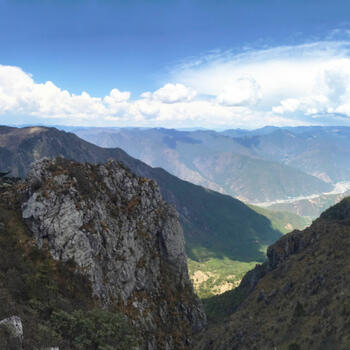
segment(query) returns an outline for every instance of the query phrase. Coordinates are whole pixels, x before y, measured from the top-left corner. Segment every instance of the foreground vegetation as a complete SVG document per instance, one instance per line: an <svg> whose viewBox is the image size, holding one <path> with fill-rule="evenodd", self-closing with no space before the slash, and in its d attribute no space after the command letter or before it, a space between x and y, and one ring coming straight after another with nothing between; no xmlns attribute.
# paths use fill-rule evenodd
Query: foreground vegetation
<svg viewBox="0 0 350 350"><path fill-rule="evenodd" d="M137 335L123 315L113 310L106 310L100 307L92 296L90 284L86 277L77 271L77 267L71 260L65 263L53 260L46 249L38 249L29 235L21 217L19 210L14 210L17 206L15 198L10 198L2 193L0 188L0 320L16 315L22 319L24 333L23 348L27 350L47 348L56 346L63 350L114 350L131 349L137 344ZM5 326L0 326L0 349L10 350L19 348L18 341Z"/></svg>

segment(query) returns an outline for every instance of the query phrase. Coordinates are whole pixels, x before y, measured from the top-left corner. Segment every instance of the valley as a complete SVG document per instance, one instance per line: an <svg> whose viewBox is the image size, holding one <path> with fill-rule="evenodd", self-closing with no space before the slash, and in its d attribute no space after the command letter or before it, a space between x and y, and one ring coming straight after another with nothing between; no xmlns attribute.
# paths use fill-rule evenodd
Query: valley
<svg viewBox="0 0 350 350"><path fill-rule="evenodd" d="M70 1L64 0L0 1L0 350L350 350L350 1L236 0L216 1L98 0Z"/></svg>
<svg viewBox="0 0 350 350"><path fill-rule="evenodd" d="M260 266L266 266L266 252L269 257L270 246L284 235L294 235L311 225L312 221L323 211L350 194L350 181L343 180L333 184L327 183L326 190L305 195L287 196L286 192L276 199L272 193L277 193L270 185L283 187L284 180L278 181L260 169L265 167L267 163L250 154L246 148L239 149L241 153L246 153L240 161L245 157L253 160L256 172L246 169L242 178L251 176L251 184L255 181L257 174L262 174L267 187L260 182L252 193L261 188L260 194L256 198L272 198L273 200L248 204L226 194L224 189L219 186L219 192L182 180L158 167L152 167L130 156L119 148L106 148L97 146L81 139L72 133L61 131L55 128L39 127L18 128L0 127L0 165L2 170L10 171L14 175L24 178L30 173L31 163L46 157L46 162L55 157L63 157L67 159L94 164L104 163L112 159L119 161L122 168L129 169L142 179L154 179L158 184L163 198L175 206L179 215L179 221L184 231L184 247L187 257L188 278L192 283L195 292L201 299L210 324L220 322L224 318L235 312L235 305L240 305L251 292L246 286L248 276L256 272L260 276ZM198 147L207 141L195 139L176 131L174 138L166 141L172 149L181 142ZM66 174L65 168L79 168L79 165L69 165L59 158L54 165L44 166L56 176L61 171ZM81 186L80 191L87 194L91 185L79 173L74 173L79 179ZM214 144L215 132L201 131L199 134ZM279 179L285 175L283 168L276 168L269 163L269 171L277 172ZM102 232L112 224L105 225L109 218L102 218ZM166 151L163 158L170 165L173 159ZM202 163L197 156L197 171L200 167L211 163ZM226 155L219 161L226 164L228 159ZM100 298L109 300L104 291ZM167 133L173 135L174 132L161 130L162 134ZM221 146L219 142L215 147L217 153ZM219 176L229 176L230 172L224 172ZM225 136L226 145L230 143L229 137ZM172 342L175 340L163 339L162 341ZM97 178L91 173L88 178ZM152 133L158 134L157 130L151 130ZM205 174L205 170L201 169L201 174ZM81 226L90 227L90 223ZM116 136L112 130L113 140ZM138 133L139 141L143 140ZM131 208L135 204L127 204ZM75 260L79 262L78 255ZM33 232L39 231L32 228ZM249 182L245 181L246 187Z"/></svg>

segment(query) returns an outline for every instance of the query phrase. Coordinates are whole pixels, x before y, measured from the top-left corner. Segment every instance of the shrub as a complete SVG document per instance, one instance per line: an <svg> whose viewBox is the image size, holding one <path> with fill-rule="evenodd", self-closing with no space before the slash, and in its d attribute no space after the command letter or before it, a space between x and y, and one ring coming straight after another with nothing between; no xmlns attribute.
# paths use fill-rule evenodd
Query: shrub
<svg viewBox="0 0 350 350"><path fill-rule="evenodd" d="M137 345L136 339L137 337L124 316L118 313L113 313L98 308L85 312L80 310L69 313L62 311L52 313L51 321L55 332L61 335L64 340L62 344L60 344L60 348L64 349L79 350L117 350L130 349Z"/></svg>

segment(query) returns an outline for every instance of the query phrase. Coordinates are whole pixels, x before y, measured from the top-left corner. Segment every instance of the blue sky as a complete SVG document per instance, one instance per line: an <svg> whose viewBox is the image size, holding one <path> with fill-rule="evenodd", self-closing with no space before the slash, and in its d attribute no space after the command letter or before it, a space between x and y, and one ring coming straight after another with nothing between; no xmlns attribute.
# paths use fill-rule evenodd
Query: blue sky
<svg viewBox="0 0 350 350"><path fill-rule="evenodd" d="M279 125L320 124L348 124L350 109L347 105L349 72L348 51L350 1L255 0L183 1L41 0L0 0L0 123L52 123L82 125L196 126L220 128L229 127L251 127L269 124ZM286 72L301 78L304 89L289 89L291 78L279 79ZM271 87L261 70L278 74L271 76L277 86ZM315 60L317 68L314 73L304 79L304 73ZM318 92L312 87L321 85L325 85Z"/></svg>

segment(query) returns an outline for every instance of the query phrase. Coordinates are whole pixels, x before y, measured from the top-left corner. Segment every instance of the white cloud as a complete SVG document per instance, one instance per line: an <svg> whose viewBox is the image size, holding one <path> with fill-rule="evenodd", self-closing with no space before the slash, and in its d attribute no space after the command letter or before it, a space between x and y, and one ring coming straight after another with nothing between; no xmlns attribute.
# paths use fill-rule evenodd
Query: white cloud
<svg viewBox="0 0 350 350"><path fill-rule="evenodd" d="M224 86L217 96L217 101L221 104L229 106L256 105L262 96L261 90L259 85L254 79L248 78L241 78L236 80L235 80Z"/></svg>
<svg viewBox="0 0 350 350"><path fill-rule="evenodd" d="M153 99L165 103L175 103L179 102L192 101L197 94L195 90L191 88L187 87L182 84L173 84L169 83L152 93L150 92L143 93L141 96L147 99Z"/></svg>
<svg viewBox="0 0 350 350"><path fill-rule="evenodd" d="M131 95L130 92L122 92L115 88L111 90L110 95L105 97L103 101L111 105L117 104L123 102L125 102L129 100Z"/></svg>
<svg viewBox="0 0 350 350"><path fill-rule="evenodd" d="M240 54L224 53L216 52L204 58L200 58L176 68L168 78L170 82L155 91L144 92L140 98L131 99L131 93L114 88L105 97L94 97L85 92L74 94L60 88L52 82L37 83L31 75L16 67L0 65L0 119L18 115L27 116L29 124L32 118L45 120L50 119L66 124L87 125L116 125L182 127L187 126L252 128L267 125L305 125L323 121L328 123L331 117L323 118L319 116L330 115L345 123L350 111L350 42L332 42L328 41L305 45L281 47L264 50L253 50Z"/></svg>
<svg viewBox="0 0 350 350"><path fill-rule="evenodd" d="M239 105L249 107L252 112L261 112L266 121L270 115L277 113L281 115L286 114L311 115L319 113L345 113L350 116L346 103L350 98L350 42L342 41L325 41L295 46L288 46L259 50L252 50L239 54L233 54L232 52L216 53L179 66L172 73L172 78L197 90L199 94L204 94L216 96L218 102L227 105Z"/></svg>
<svg viewBox="0 0 350 350"><path fill-rule="evenodd" d="M309 115L329 113L338 113L350 116L349 110L347 106L350 98L350 59L346 58L335 58L327 61L318 67L319 69L316 75L309 77L313 84L312 88L307 91L304 91L304 96L294 98L282 99L277 106L272 107L272 110L276 113L282 114L287 113L293 113L299 111Z"/></svg>

